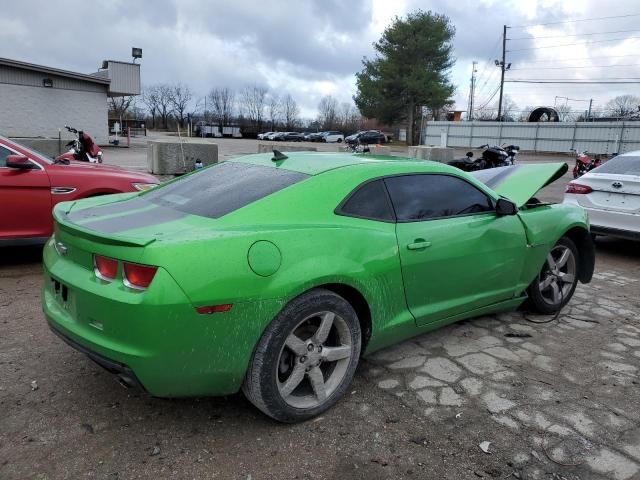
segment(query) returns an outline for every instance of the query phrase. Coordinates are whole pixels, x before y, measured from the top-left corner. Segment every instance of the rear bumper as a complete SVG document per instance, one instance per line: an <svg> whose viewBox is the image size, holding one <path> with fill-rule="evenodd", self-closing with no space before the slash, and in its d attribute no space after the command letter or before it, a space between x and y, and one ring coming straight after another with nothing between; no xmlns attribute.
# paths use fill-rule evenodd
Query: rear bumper
<svg viewBox="0 0 640 480"><path fill-rule="evenodd" d="M613 228L601 226L591 225L591 233L598 235L603 235L616 237L631 240L640 241L640 231L633 231L616 228Z"/></svg>
<svg viewBox="0 0 640 480"><path fill-rule="evenodd" d="M144 390L144 386L140 382L131 368L124 364L107 358L81 345L65 335L55 327L50 319L47 319L49 323L49 327L52 332L70 346L76 350L84 354L97 364L102 367L110 373L117 375L120 380L128 387L136 387Z"/></svg>
<svg viewBox="0 0 640 480"><path fill-rule="evenodd" d="M612 209L606 209L596 208L588 200L588 195L583 195L565 194L564 203L568 203L580 206L585 210L589 218L590 230L596 234L616 236L623 238L637 239L640 234L640 214L636 213Z"/></svg>

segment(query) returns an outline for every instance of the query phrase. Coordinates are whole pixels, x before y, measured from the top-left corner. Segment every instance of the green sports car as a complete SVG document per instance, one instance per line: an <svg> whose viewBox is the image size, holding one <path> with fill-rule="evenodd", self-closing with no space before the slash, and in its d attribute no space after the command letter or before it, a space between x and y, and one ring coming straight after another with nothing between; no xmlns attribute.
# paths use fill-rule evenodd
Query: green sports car
<svg viewBox="0 0 640 480"><path fill-rule="evenodd" d="M578 281L590 282L594 266L594 251L586 215L580 207L539 202L532 195L567 171L566 164L553 163L494 168L471 175L444 164L389 157L342 153L276 152L242 157L203 169L143 193L114 195L58 204L54 210L55 232L44 249L45 279L42 298L44 313L54 333L129 384L140 386L154 396L167 397L233 394L241 389L253 404L272 418L288 423L307 419L331 407L349 386L361 356L456 320L516 308L526 300L531 308L550 315L570 300Z"/></svg>

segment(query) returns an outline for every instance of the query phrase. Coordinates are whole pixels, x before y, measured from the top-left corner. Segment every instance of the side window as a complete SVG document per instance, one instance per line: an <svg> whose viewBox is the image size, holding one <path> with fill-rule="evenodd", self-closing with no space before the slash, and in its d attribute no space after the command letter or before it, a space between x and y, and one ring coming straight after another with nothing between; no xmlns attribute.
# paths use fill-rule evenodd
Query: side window
<svg viewBox="0 0 640 480"><path fill-rule="evenodd" d="M355 193L351 194L338 210L338 213L343 215L370 219L374 220L393 221L393 214L390 207L385 187L382 180L375 180L362 185Z"/></svg>
<svg viewBox="0 0 640 480"><path fill-rule="evenodd" d="M392 177L385 179L386 183L398 221L416 221L486 212L494 210L490 199L482 192L472 185L461 179L450 175L423 174Z"/></svg>
<svg viewBox="0 0 640 480"><path fill-rule="evenodd" d="M6 160L7 156L11 155L12 153L11 151L1 146L0 147L0 167L5 167L6 165Z"/></svg>

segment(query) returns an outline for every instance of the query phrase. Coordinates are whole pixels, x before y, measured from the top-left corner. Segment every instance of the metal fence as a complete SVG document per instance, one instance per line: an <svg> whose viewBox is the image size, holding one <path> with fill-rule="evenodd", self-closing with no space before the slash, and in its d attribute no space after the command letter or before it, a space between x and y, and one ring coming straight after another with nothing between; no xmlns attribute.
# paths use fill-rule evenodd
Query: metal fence
<svg viewBox="0 0 640 480"><path fill-rule="evenodd" d="M474 148L487 143L491 145L512 144L519 145L522 150L541 152L567 152L571 149L582 150L601 154L622 153L640 149L640 122L597 122L555 123L551 122L529 123L501 122L461 122L433 121L426 124L423 132L422 143L426 145L440 145L444 139L447 147Z"/></svg>

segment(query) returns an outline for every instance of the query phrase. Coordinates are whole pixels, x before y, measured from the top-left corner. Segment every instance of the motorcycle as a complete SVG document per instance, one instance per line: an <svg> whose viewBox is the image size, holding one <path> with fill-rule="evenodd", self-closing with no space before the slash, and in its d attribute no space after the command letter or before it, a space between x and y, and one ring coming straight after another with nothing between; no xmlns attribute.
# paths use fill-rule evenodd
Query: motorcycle
<svg viewBox="0 0 640 480"><path fill-rule="evenodd" d="M571 149L570 151L576 154L576 161L575 165L573 169L573 177L574 179L578 178L588 172L600 166L602 162L599 155L596 155L593 159L586 154L588 153L586 150L581 152L576 151L575 149Z"/></svg>
<svg viewBox="0 0 640 480"><path fill-rule="evenodd" d="M499 146L490 146L486 144L479 147L484 149L480 158L473 159L473 152L467 152L466 156L462 159L458 159L448 162L448 164L455 167L468 172L504 166L510 166L515 164L515 159L521 147L514 145L509 145L505 147Z"/></svg>
<svg viewBox="0 0 640 480"><path fill-rule="evenodd" d="M84 161L92 163L102 163L103 159L103 154L100 148L95 143L90 135L82 131L69 126L65 125L66 130L76 135L76 138L68 142L66 145L69 149L68 151L56 157L56 162L67 162L72 160L79 161Z"/></svg>

